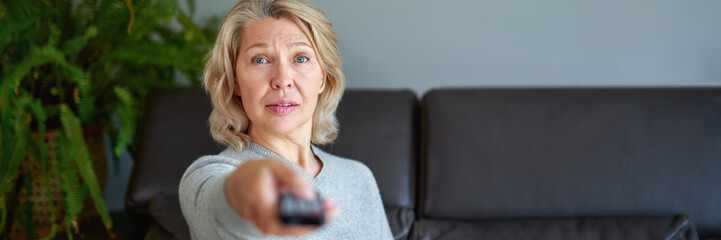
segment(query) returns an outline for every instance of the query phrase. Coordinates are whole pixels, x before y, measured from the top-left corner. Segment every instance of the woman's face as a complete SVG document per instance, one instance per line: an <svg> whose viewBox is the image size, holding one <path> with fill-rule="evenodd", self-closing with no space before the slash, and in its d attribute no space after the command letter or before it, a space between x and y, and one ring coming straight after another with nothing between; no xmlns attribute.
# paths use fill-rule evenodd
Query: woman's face
<svg viewBox="0 0 721 240"><path fill-rule="evenodd" d="M235 68L236 72L236 85L235 94L239 95L251 123L249 129L249 135L267 134L287 136L297 132L310 134L312 127L312 119L319 95L324 89L324 75L310 41L294 21L286 18L275 19L271 18L265 18L245 26L243 30Z"/></svg>

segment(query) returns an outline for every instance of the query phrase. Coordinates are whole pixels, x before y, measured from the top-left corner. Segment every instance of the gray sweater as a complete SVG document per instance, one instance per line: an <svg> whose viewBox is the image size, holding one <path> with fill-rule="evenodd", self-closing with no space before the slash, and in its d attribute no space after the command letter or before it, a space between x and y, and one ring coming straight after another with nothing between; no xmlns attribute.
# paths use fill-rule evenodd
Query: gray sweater
<svg viewBox="0 0 721 240"><path fill-rule="evenodd" d="M306 178L311 185L323 196L331 196L340 207L342 213L337 218L300 239L393 239L376 182L371 171L362 163L329 154L312 145L313 152L324 163L321 172L314 178L290 161L255 143L252 143L240 153L229 148L217 155L205 156L195 161L186 171L181 179L179 191L181 208L190 228L192 239L299 239L287 237L264 236L255 226L233 210L227 201L224 190L225 179L243 162L267 158L276 159L283 162Z"/></svg>

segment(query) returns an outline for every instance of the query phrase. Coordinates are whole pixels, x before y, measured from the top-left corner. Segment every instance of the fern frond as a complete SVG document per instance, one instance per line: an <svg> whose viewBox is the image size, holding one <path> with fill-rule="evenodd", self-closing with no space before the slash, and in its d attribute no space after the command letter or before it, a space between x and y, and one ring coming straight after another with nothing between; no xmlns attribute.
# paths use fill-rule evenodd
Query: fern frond
<svg viewBox="0 0 721 240"><path fill-rule="evenodd" d="M66 209L65 222L68 223L76 220L77 216L82 210L82 206L81 189L78 177L77 171L72 160L75 156L72 146L62 131L58 130L56 134L56 149L55 149L58 159L58 167L60 174L59 184L64 194L64 198ZM71 227L66 229L70 231Z"/></svg>
<svg viewBox="0 0 721 240"><path fill-rule="evenodd" d="M103 195L100 190L100 186L92 166L92 161L82 133L82 127L79 120L67 106L61 106L61 116L60 116L63 127L71 146L75 149L78 156L74 158L80 175L87 186L96 209L100 216L107 230L112 229L112 222L103 199Z"/></svg>
<svg viewBox="0 0 721 240"><path fill-rule="evenodd" d="M19 84L21 79L23 78L30 72L31 68L42 65L62 57L61 53L53 51L51 46L51 49L45 49L45 51L40 48L32 48L30 52L15 69L10 75L9 79L6 79L6 81L10 81L15 89Z"/></svg>
<svg viewBox="0 0 721 240"><path fill-rule="evenodd" d="M14 88L18 87L21 79L23 79L29 73L32 68L51 62L55 62L64 69L68 70L73 78L70 80L75 80L85 78L85 74L81 68L67 62L64 57L63 53L54 47L49 45L38 48L32 48L29 53L15 69L11 74L8 80L12 83Z"/></svg>
<svg viewBox="0 0 721 240"><path fill-rule="evenodd" d="M61 34L62 34L60 29L57 26L57 25L51 23L49 26L50 32L50 36L47 45L50 46L56 47L60 40Z"/></svg>
<svg viewBox="0 0 721 240"><path fill-rule="evenodd" d="M120 128L117 133L118 135L116 143L114 149L115 157L119 157L126 149L128 145L132 143L132 138L135 128L134 116L132 110L122 107L117 110L118 115L120 119Z"/></svg>
<svg viewBox="0 0 721 240"><path fill-rule="evenodd" d="M116 38L119 37L123 37L127 36L127 27L128 23L123 19L129 19L129 12L126 3L122 1L117 1L105 0L100 2L96 15L97 19L94 19L99 30L99 38L111 36ZM112 41L117 39L108 39ZM78 14L84 14L83 12Z"/></svg>
<svg viewBox="0 0 721 240"><path fill-rule="evenodd" d="M25 155L27 141L30 131L28 127L29 123L25 124L19 121L17 122L20 123L15 126L16 134L12 141L8 142L7 145L10 151L2 153L3 168L0 174L0 195L0 199L6 199L8 193L13 189L14 185L13 179L18 175L20 162ZM5 222L7 215L3 214L1 222ZM5 224L0 226L0 233L2 233L5 226Z"/></svg>
<svg viewBox="0 0 721 240"><path fill-rule="evenodd" d="M34 19L28 18L26 19L8 19L0 24L0 53L4 52L5 47L15 38L16 38L19 32L24 31L29 28L33 26Z"/></svg>
<svg viewBox="0 0 721 240"><path fill-rule="evenodd" d="M122 102L123 106L130 107L134 107L135 105L134 97L133 96L127 88L116 86L115 88L114 86L114 91L119 100Z"/></svg>
<svg viewBox="0 0 721 240"><path fill-rule="evenodd" d="M93 124L94 116L94 110L95 106L91 83L87 78L79 79L78 80L77 88L79 93L79 98L77 104L78 111L83 123L87 125Z"/></svg>
<svg viewBox="0 0 721 240"><path fill-rule="evenodd" d="M78 53L81 50L87 45L89 39L95 37L98 32L98 28L95 26L91 26L86 29L84 34L80 36L77 36L68 40L63 44L62 51L64 54L69 55Z"/></svg>
<svg viewBox="0 0 721 240"><path fill-rule="evenodd" d="M136 126L135 115L134 107L135 105L132 94L125 88L117 86L114 89L116 96L121 100L122 104L117 110L120 121L120 128L118 134L118 138L115 145L114 150L115 156L119 157L126 148L132 141Z"/></svg>
<svg viewBox="0 0 721 240"><path fill-rule="evenodd" d="M47 118L45 110L40 99L34 99L34 101L29 104L30 109L33 115L36 120L38 135L39 135L37 141L40 146L39 158L41 166L41 169L46 170L48 169L48 165L47 161L48 157L48 152L47 145L43 143L46 136L46 124Z"/></svg>
<svg viewBox="0 0 721 240"><path fill-rule="evenodd" d="M4 195L12 189L13 185L11 179L16 177L18 173L21 160L25 157L27 148L26 147L30 133L30 119L28 115L20 113L18 116L23 119L16 121L12 131L16 134L11 138L11 142L7 142L9 149L8 154L2 154L2 158L3 163L8 165L3 165L3 169L0 169L0 191L0 195Z"/></svg>
<svg viewBox="0 0 721 240"><path fill-rule="evenodd" d="M74 240L73 236L70 230L72 226L71 221L66 218L64 221L65 229L68 229L64 232L66 232L66 238L69 240Z"/></svg>

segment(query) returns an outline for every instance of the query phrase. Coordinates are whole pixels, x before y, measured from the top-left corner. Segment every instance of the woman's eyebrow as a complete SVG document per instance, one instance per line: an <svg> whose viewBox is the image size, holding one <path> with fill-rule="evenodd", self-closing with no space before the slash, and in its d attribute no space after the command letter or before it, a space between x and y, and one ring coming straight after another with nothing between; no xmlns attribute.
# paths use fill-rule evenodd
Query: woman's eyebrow
<svg viewBox="0 0 721 240"><path fill-rule="evenodd" d="M249 46L249 47L245 49L245 52L247 52L252 48L267 48L268 45L265 43L256 43Z"/></svg>
<svg viewBox="0 0 721 240"><path fill-rule="evenodd" d="M308 43L304 42L294 42L289 45L291 47L295 47L304 46L308 47L312 49L312 45L311 47Z"/></svg>

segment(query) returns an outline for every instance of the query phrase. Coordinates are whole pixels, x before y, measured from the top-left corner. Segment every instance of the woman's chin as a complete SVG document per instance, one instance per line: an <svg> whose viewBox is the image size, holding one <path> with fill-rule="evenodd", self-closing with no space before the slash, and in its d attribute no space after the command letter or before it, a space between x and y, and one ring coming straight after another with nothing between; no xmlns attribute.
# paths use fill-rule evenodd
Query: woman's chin
<svg viewBox="0 0 721 240"><path fill-rule="evenodd" d="M283 122L278 122L272 123L266 126L266 128L261 130L278 136L288 136L293 135L297 133L303 129L301 124L296 123L292 122L282 121Z"/></svg>
<svg viewBox="0 0 721 240"><path fill-rule="evenodd" d="M255 132L256 135L271 135L279 137L293 136L297 137L306 134L310 135L312 130L312 115L308 116L301 114L291 114L286 116L262 115L258 118L254 118L256 121L251 120L250 128L249 132Z"/></svg>

